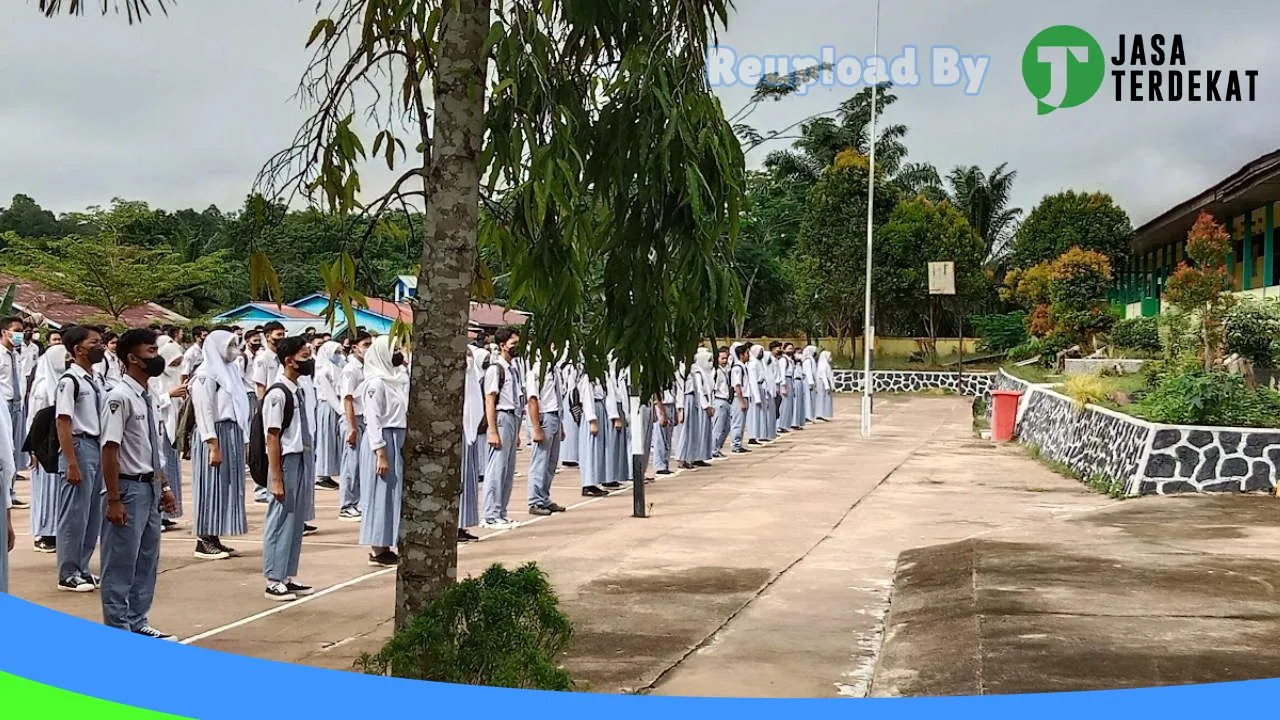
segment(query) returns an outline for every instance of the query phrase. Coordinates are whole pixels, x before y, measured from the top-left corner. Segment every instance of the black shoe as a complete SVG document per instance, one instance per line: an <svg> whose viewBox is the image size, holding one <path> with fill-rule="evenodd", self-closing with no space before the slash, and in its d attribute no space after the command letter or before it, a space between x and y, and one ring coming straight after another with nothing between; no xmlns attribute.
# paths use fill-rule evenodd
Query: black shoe
<svg viewBox="0 0 1280 720"><path fill-rule="evenodd" d="M167 532L172 530L177 527L178 523L172 520L168 519L162 519L162 525L161 532Z"/></svg>
<svg viewBox="0 0 1280 720"><path fill-rule="evenodd" d="M327 490L338 490L341 486L331 478L326 477L316 482L315 486L320 489Z"/></svg>
<svg viewBox="0 0 1280 720"><path fill-rule="evenodd" d="M610 490L620 489L623 485L619 482L604 482L606 483L601 483L601 487Z"/></svg>
<svg viewBox="0 0 1280 720"><path fill-rule="evenodd" d="M464 529L458 529L458 542L472 542L479 539L477 536Z"/></svg>
<svg viewBox="0 0 1280 720"><path fill-rule="evenodd" d="M730 451L734 454L747 454L751 452L751 451L745 448L735 448Z"/></svg>
<svg viewBox="0 0 1280 720"><path fill-rule="evenodd" d="M753 439L748 441L749 446L750 445L758 445L761 443L757 440Z"/></svg>
<svg viewBox="0 0 1280 720"><path fill-rule="evenodd" d="M194 557L198 559L217 560L225 559L231 556L224 550L210 541L202 540L198 540L194 553Z"/></svg>
<svg viewBox="0 0 1280 720"><path fill-rule="evenodd" d="M702 468L711 467L710 463L703 461L698 461L692 464L696 467Z"/></svg>
<svg viewBox="0 0 1280 720"><path fill-rule="evenodd" d="M786 429L779 429L778 432L782 434L786 434L790 432L790 430Z"/></svg>
<svg viewBox="0 0 1280 720"><path fill-rule="evenodd" d="M679 466L681 470L690 470L694 469L694 464L686 462L682 462Z"/></svg>
<svg viewBox="0 0 1280 720"><path fill-rule="evenodd" d="M593 486L590 486L582 488L582 495L585 497L600 497L607 496L608 492L601 487Z"/></svg>
<svg viewBox="0 0 1280 720"><path fill-rule="evenodd" d="M304 529L303 536L315 535L318 531L318 527L308 524L304 524Z"/></svg>
<svg viewBox="0 0 1280 720"><path fill-rule="evenodd" d="M93 592L95 588L93 583L78 576L73 576L59 581L57 588L59 591L80 593L86 593Z"/></svg>
<svg viewBox="0 0 1280 720"><path fill-rule="evenodd" d="M274 583L267 586L264 592L264 597L269 600L280 602L287 602L297 600L297 595L289 590L287 585L280 583Z"/></svg>
<svg viewBox="0 0 1280 720"><path fill-rule="evenodd" d="M562 513L567 511L565 507L551 501L546 507L548 509L553 513Z"/></svg>
<svg viewBox="0 0 1280 720"><path fill-rule="evenodd" d="M238 553L235 549L223 544L219 538L211 538L209 542L212 546L225 552L231 557L237 557Z"/></svg>
<svg viewBox="0 0 1280 720"><path fill-rule="evenodd" d="M148 625L144 625L143 627L133 631L132 633L155 639L171 642L177 642L176 636L164 633Z"/></svg>
<svg viewBox="0 0 1280 720"><path fill-rule="evenodd" d="M722 459L726 457L723 452L719 451L715 451L712 456L713 458L718 459Z"/></svg>
<svg viewBox="0 0 1280 720"><path fill-rule="evenodd" d="M286 585L286 589L290 592L294 593L296 597L305 597L314 593L314 588L306 585L292 582L288 582Z"/></svg>
<svg viewBox="0 0 1280 720"><path fill-rule="evenodd" d="M56 538L48 537L42 537L35 540L34 545L34 551L43 554L51 554L56 552Z"/></svg>
<svg viewBox="0 0 1280 720"><path fill-rule="evenodd" d="M528 511L530 515L541 516L549 516L553 514L551 510L547 507L532 505L530 505Z"/></svg>
<svg viewBox="0 0 1280 720"><path fill-rule="evenodd" d="M656 475L670 475L674 472L668 469L666 470L660 470L656 471Z"/></svg>
<svg viewBox="0 0 1280 720"><path fill-rule="evenodd" d="M383 568L397 567L399 558L397 554L390 550L386 550L376 555L371 553L368 558L368 565L375 567L385 567Z"/></svg>
<svg viewBox="0 0 1280 720"><path fill-rule="evenodd" d="M16 509L20 509L29 507L28 503L22 500L17 498L13 498L11 502L12 508Z"/></svg>
<svg viewBox="0 0 1280 720"><path fill-rule="evenodd" d="M573 468L579 467L579 463L575 462L567 462L567 461L562 463L563 466Z"/></svg>

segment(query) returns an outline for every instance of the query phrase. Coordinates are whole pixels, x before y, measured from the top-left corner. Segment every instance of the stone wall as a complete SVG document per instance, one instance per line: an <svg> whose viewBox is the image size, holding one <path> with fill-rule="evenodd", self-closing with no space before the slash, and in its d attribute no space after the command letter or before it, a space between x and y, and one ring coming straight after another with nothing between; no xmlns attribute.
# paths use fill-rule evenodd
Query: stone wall
<svg viewBox="0 0 1280 720"><path fill-rule="evenodd" d="M968 396L987 398L996 381L996 373L964 373L962 377L953 372L907 371L873 371L873 391L878 394L904 393L943 389ZM836 392L847 393L862 393L864 373L859 370L834 370Z"/></svg>
<svg viewBox="0 0 1280 720"><path fill-rule="evenodd" d="M1100 477L1110 481L1121 481L1128 495L1176 494L1190 492L1248 492L1274 489L1280 469L1280 430L1173 426L1151 423L1108 409L1090 405L1081 412L1070 399L1042 385L1029 385L1001 371L995 381L995 388L1023 390L1017 426L1017 441L1038 448L1042 457L1062 463L1082 478Z"/></svg>

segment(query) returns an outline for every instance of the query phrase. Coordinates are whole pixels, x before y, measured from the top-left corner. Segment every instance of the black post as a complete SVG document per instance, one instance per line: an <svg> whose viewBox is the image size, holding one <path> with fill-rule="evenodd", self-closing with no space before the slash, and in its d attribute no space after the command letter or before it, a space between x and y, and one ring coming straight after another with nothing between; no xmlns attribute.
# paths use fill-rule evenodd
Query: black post
<svg viewBox="0 0 1280 720"><path fill-rule="evenodd" d="M645 478L649 455L648 450L651 442L652 424L650 405L646 403L641 406L637 415L637 422L641 422L642 450L639 454L632 448L633 508L633 517L640 518L648 518L645 493Z"/></svg>

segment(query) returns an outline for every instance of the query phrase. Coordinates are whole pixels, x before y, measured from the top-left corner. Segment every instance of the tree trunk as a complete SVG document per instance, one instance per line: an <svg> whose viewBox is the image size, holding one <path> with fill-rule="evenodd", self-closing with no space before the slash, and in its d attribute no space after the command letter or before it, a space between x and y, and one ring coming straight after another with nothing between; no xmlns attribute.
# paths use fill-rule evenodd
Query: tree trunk
<svg viewBox="0 0 1280 720"><path fill-rule="evenodd" d="M752 288L758 269L754 269L745 289L743 305L744 310L742 315L735 323L735 338L740 339L744 336L745 320L747 315Z"/></svg>
<svg viewBox="0 0 1280 720"><path fill-rule="evenodd" d="M465 377L466 332L476 252L480 174L479 161L483 136L486 62L481 55L490 20L490 0L455 0L443 4L437 74L434 79L435 107L431 164L424 183L427 195L425 230L414 310L412 376L404 457L404 482L399 542L395 626L402 629L424 606L457 579L457 534L463 438L462 413Z"/></svg>

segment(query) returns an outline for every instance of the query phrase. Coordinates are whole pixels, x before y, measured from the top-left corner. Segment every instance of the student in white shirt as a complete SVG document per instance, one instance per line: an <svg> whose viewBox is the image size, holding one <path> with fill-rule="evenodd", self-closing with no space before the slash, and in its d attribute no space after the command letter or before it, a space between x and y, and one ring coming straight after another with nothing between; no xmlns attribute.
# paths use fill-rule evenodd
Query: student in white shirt
<svg viewBox="0 0 1280 720"><path fill-rule="evenodd" d="M255 355L252 376L256 395L260 403L268 387L275 382L280 370L280 365L276 352L276 343L284 339L286 333L283 325L275 320L263 326L263 348ZM263 504L269 502L269 492L265 486L259 487L255 486L255 502Z"/></svg>
<svg viewBox="0 0 1280 720"><path fill-rule="evenodd" d="M13 486L17 471L27 468L28 462L21 450L24 439L21 434L26 428L25 415L26 376L23 371L22 349L26 341L23 322L19 318L10 317L0 320L0 393L7 406L10 424L10 444L14 446L9 456L17 470L9 480L7 492L12 506L25 508L26 504L17 499Z"/></svg>
<svg viewBox="0 0 1280 720"><path fill-rule="evenodd" d="M11 478L16 474L12 459L14 455L11 445L12 432L8 425L9 417L7 413L0 413L0 544L0 582L0 593L7 594L9 590L8 585L8 555L16 546L16 535L12 523L10 491Z"/></svg>
<svg viewBox="0 0 1280 720"><path fill-rule="evenodd" d="M183 515L182 498L182 466L177 449L180 413L188 394L188 384L184 378L185 359L181 347L167 336L162 335L157 338L158 354L166 365L161 375L150 380L150 388L156 398L157 403L161 454L164 472L174 495L176 511L172 513L164 513L162 517L162 530L167 531L176 526L175 520Z"/></svg>
<svg viewBox="0 0 1280 720"><path fill-rule="evenodd" d="M344 411L338 391L342 366L345 359L341 352L341 344L328 340L321 345L316 356L316 370L312 381L316 397L316 456L315 460L316 484L319 489L336 490L341 486L332 478L340 477L343 441L340 418Z"/></svg>
<svg viewBox="0 0 1280 720"><path fill-rule="evenodd" d="M305 389L299 383L301 378L311 376L316 368L311 346L303 336L294 336L274 342L281 373L264 395L262 414L269 470L268 488L272 499L266 512L263 551L266 583L265 598L276 601L291 601L314 592L310 586L296 582L308 508L314 507L314 454L312 429L314 422Z"/></svg>
<svg viewBox="0 0 1280 720"><path fill-rule="evenodd" d="M520 337L518 332L509 328L500 328L495 335L500 351L494 355L485 374L485 385L488 456L483 476L485 500L483 514L484 526L490 528L508 528L516 524L506 516L514 479L517 439L519 435L521 399L525 397L522 387L522 379L513 362Z"/></svg>
<svg viewBox="0 0 1280 720"><path fill-rule="evenodd" d="M458 542L469 542L479 539L467 530L480 524L479 505L479 479L482 447L488 448L480 439L480 425L485 416L485 405L482 385L484 381L484 368L489 356L488 350L473 344L468 346L466 360L466 384L464 394L463 421L462 478L459 508Z"/></svg>
<svg viewBox="0 0 1280 720"><path fill-rule="evenodd" d="M361 445L365 428L364 411L359 389L364 381L364 358L372 342L369 333L360 332L351 347L350 353L340 371L337 391L342 407L342 425L340 429L343 437L340 479L341 495L341 506L338 519L344 522L359 522L361 518Z"/></svg>
<svg viewBox="0 0 1280 720"><path fill-rule="evenodd" d="M100 331L85 327L71 327L64 332L64 345L71 356L71 365L58 382L55 403L56 425L61 453L56 547L58 567L58 590L74 592L93 592L98 580L90 573L90 563L101 533L102 519L103 468L101 462L101 416L105 406L106 394L92 368L103 361L106 352Z"/></svg>
<svg viewBox="0 0 1280 720"><path fill-rule="evenodd" d="M365 380L360 389L366 426L360 464L363 475L361 482L363 512L361 517L360 544L371 547L368 564L377 567L395 567L398 563L398 555L391 549L397 546L403 487L403 450L406 428L409 385L409 377L400 370L404 364L404 354L393 349L388 335L374 339L365 354L364 368Z"/></svg>
<svg viewBox="0 0 1280 720"><path fill-rule="evenodd" d="M550 493L559 459L559 453L563 435L562 416L567 413L567 403L559 369L554 363L544 362L539 358L533 362L526 377L528 418L531 431L532 449L528 485L528 500L529 514L537 516L545 516L565 511L564 507L553 502Z"/></svg>
<svg viewBox="0 0 1280 720"><path fill-rule="evenodd" d="M174 513L176 502L164 473L159 434L159 413L148 381L163 374L166 362L157 353L155 332L145 329L132 329L121 335L117 347L124 376L108 395L101 436L106 508L102 540L102 570L101 591L104 625L155 639L174 641L175 637L151 627L148 618L154 595L160 554L161 512Z"/></svg>
<svg viewBox="0 0 1280 720"><path fill-rule="evenodd" d="M192 445L192 480L195 515L192 529L197 538L194 556L199 559L218 560L233 556L236 550L222 543L222 537L244 535L248 531L245 507L246 445L249 430L250 410L240 374L234 364L240 348L233 334L223 329L210 333L203 346L204 358L189 386L195 422Z"/></svg>
<svg viewBox="0 0 1280 720"><path fill-rule="evenodd" d="M181 382L186 383L193 375L203 361L203 345L209 333L208 329L200 326L193 329L194 343L184 352Z"/></svg>
<svg viewBox="0 0 1280 720"><path fill-rule="evenodd" d="M94 370L99 379L99 383L105 392L109 392L115 385L122 380L122 375L119 360L116 354L116 350L118 339L117 334L113 331L108 330L103 333L102 338L106 352L102 361L95 366Z"/></svg>
<svg viewBox="0 0 1280 720"><path fill-rule="evenodd" d="M718 458L724 458L723 448L729 434L731 413L730 404L732 393L729 382L729 348L719 348L716 364L712 377L712 391L715 409L712 423L713 431L712 443L713 457Z"/></svg>
<svg viewBox="0 0 1280 720"><path fill-rule="evenodd" d="M609 495L603 486L606 482L606 450L602 425L609 420L606 405L607 390L603 382L590 378L579 362L578 390L583 406L583 415L579 430L579 464L583 497L599 497Z"/></svg>
<svg viewBox="0 0 1280 720"><path fill-rule="evenodd" d="M734 343L730 350L730 357L729 381L731 394L730 409L730 433L732 440L732 454L744 454L750 452L743 444L749 409L748 374L747 364L752 344L748 342Z"/></svg>

